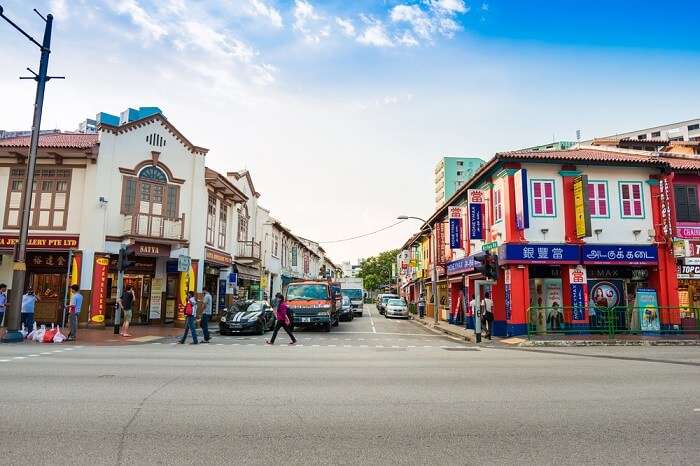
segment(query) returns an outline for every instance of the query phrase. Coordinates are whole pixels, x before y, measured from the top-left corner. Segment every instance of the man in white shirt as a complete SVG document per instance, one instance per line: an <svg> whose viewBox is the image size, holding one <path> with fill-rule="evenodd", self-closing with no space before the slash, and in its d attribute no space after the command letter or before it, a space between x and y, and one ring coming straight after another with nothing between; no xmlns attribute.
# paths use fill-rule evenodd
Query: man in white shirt
<svg viewBox="0 0 700 466"><path fill-rule="evenodd" d="M490 297L490 293L486 292L482 300L481 305L483 312L482 322L486 331L486 338L490 340L491 336L493 317L493 302Z"/></svg>
<svg viewBox="0 0 700 466"><path fill-rule="evenodd" d="M4 283L0 283L0 327L2 327L7 306L7 287Z"/></svg>
<svg viewBox="0 0 700 466"><path fill-rule="evenodd" d="M203 293L204 293L202 302L203 304L202 317L201 315L200 325L202 329L203 337L205 343L209 342L211 338L209 332L209 322L213 313L212 308L213 308L212 297L207 287L203 287Z"/></svg>

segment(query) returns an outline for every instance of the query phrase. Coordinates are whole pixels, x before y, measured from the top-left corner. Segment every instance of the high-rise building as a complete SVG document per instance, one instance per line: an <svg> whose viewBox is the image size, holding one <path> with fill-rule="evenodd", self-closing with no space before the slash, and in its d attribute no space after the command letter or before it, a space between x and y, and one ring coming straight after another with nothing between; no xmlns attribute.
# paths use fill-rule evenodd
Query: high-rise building
<svg viewBox="0 0 700 466"><path fill-rule="evenodd" d="M437 207L443 204L457 191L459 186L472 177L481 166L485 163L482 159L476 158L448 157L443 157L437 163L435 169L435 199Z"/></svg>
<svg viewBox="0 0 700 466"><path fill-rule="evenodd" d="M652 140L675 141L700 141L700 118L689 120L671 124L667 124L629 132L610 135L596 138L597 139L608 139L629 140L648 141ZM589 144L593 141L584 142Z"/></svg>

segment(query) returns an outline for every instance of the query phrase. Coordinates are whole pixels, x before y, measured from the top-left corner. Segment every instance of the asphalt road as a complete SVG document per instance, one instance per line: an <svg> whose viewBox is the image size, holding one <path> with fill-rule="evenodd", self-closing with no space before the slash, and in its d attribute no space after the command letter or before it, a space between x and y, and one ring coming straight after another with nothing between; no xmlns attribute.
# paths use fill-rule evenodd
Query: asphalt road
<svg viewBox="0 0 700 466"><path fill-rule="evenodd" d="M0 463L5 464L333 464L643 464L696 464L700 455L700 348L595 348L528 351L467 345L429 332L407 321L386 321L373 312L327 333L298 331L301 346L289 347L284 333L275 347L265 347L261 337L216 337L210 345L174 345L171 340L135 346L0 345Z"/></svg>

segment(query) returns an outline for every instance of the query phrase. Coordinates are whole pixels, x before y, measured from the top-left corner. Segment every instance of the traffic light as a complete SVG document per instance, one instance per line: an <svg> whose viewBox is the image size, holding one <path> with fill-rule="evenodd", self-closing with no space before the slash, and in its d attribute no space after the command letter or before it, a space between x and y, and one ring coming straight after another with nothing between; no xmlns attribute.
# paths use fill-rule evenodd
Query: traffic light
<svg viewBox="0 0 700 466"><path fill-rule="evenodd" d="M123 272L130 267L134 265L134 261L130 260L128 252L126 247L122 247L119 252L118 265L118 271Z"/></svg>
<svg viewBox="0 0 700 466"><path fill-rule="evenodd" d="M481 252L473 256L475 263L474 271L481 274L485 277L494 281L497 281L498 277L498 257L488 252Z"/></svg>
<svg viewBox="0 0 700 466"><path fill-rule="evenodd" d="M489 254L488 267L487 266L488 272L487 277L493 280L493 281L497 281L498 279L499 266L498 261L498 255L494 254Z"/></svg>

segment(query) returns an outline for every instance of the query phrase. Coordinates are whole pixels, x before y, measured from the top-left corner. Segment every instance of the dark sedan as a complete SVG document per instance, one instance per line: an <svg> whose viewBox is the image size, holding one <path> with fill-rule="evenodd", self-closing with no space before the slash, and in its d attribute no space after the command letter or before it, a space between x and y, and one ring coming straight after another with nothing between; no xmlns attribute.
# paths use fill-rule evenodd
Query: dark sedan
<svg viewBox="0 0 700 466"><path fill-rule="evenodd" d="M273 308L265 301L246 300L234 303L224 314L221 318L219 323L221 335L231 335L237 333L255 333L261 335L274 327L275 319Z"/></svg>

